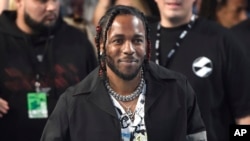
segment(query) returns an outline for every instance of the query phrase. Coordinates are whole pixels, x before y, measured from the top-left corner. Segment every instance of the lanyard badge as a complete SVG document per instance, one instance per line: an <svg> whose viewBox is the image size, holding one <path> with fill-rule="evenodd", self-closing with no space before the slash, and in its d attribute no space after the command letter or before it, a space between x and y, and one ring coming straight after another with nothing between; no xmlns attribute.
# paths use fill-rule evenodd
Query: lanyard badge
<svg viewBox="0 0 250 141"><path fill-rule="evenodd" d="M47 101L47 94L45 92L41 92L40 89L40 84L39 82L35 82L36 92L29 92L27 95L28 114L28 117L32 119L45 118L49 117L48 116Z"/></svg>

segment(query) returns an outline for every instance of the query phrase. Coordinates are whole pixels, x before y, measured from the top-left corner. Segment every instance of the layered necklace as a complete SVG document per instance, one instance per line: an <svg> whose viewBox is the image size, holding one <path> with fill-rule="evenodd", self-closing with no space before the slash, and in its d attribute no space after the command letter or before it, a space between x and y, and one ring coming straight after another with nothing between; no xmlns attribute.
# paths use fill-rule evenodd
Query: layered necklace
<svg viewBox="0 0 250 141"><path fill-rule="evenodd" d="M187 25L186 29L183 30L179 36L179 37L176 42L174 46L169 52L166 57L167 59L166 67L168 65L170 61L174 56L177 50L180 46L181 42L183 39L187 34L193 26L195 22L196 17L197 16L193 14L191 17L190 21ZM160 35L161 27L160 23L158 23L157 28L156 38L155 45L155 57L156 55L155 63L158 64L159 64L160 56L159 58L160 54L160 39L161 33Z"/></svg>
<svg viewBox="0 0 250 141"><path fill-rule="evenodd" d="M139 96L142 91L143 87L145 83L143 76L143 70L141 73L141 78L140 83L134 92L128 95L124 96L115 92L111 87L108 81L105 81L106 88L108 89L109 94L113 96L116 100L120 101L125 102L131 101L135 99Z"/></svg>
<svg viewBox="0 0 250 141"><path fill-rule="evenodd" d="M145 81L143 77L143 71L141 71L141 77L140 82L138 86L134 92L128 95L124 96L115 92L111 87L108 81L105 81L105 84L108 91L110 95L114 97L117 101L121 101L119 103L124 107L126 108L124 109L126 113L132 121L134 118L134 116L135 112L132 112L132 105L134 105L134 102L133 102L128 106L127 106L122 102L127 102L132 101L139 97L140 94L142 93L144 85L145 85Z"/></svg>

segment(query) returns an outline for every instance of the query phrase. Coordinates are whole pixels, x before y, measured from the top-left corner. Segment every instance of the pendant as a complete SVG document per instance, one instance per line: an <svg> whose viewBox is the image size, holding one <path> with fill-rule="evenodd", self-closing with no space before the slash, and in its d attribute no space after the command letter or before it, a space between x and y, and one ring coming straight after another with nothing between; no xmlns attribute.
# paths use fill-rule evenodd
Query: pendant
<svg viewBox="0 0 250 141"><path fill-rule="evenodd" d="M127 108L126 112L130 119L132 120L133 118L133 113L130 108Z"/></svg>

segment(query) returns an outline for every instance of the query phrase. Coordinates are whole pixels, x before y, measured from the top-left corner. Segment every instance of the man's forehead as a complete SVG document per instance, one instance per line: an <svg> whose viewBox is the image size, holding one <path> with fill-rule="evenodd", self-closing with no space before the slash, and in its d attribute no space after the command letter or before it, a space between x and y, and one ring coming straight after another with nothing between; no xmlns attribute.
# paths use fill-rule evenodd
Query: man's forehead
<svg viewBox="0 0 250 141"><path fill-rule="evenodd" d="M121 20L121 17L119 17L115 18L113 22L110 27L110 31L115 32L120 34L119 32L123 32L122 34L125 34L129 32L133 31L134 32L140 33L145 32L144 26L141 20L135 16L133 16L129 18L125 17L124 16ZM124 30L126 30L126 32L124 33Z"/></svg>
<svg viewBox="0 0 250 141"><path fill-rule="evenodd" d="M144 28L144 25L140 18L137 17L133 15L119 15L115 17L111 25L111 28L132 28L134 29L142 27Z"/></svg>
<svg viewBox="0 0 250 141"><path fill-rule="evenodd" d="M134 24L139 24L141 21L139 18L133 15L120 15L116 16L113 22L113 24L118 22L122 23L120 22L127 22L125 23L130 22Z"/></svg>

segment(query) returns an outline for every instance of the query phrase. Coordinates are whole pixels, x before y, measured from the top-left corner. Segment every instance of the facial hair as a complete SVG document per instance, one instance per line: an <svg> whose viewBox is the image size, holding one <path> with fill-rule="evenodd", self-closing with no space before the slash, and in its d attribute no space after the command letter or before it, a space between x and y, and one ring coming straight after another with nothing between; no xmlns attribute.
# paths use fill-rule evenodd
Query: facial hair
<svg viewBox="0 0 250 141"><path fill-rule="evenodd" d="M121 72L116 68L114 64L114 60L109 56L107 54L106 59L107 66L116 74L116 75L124 80L128 80L126 81L133 80L135 78L140 71L142 67L142 65L139 65L141 66L137 68L134 73L127 75Z"/></svg>
<svg viewBox="0 0 250 141"><path fill-rule="evenodd" d="M56 23L53 23L55 24L49 26L42 23L43 22L38 22L33 19L32 18L27 12L24 12L24 19L26 24L31 28L34 33L35 34L39 34L48 33L55 27Z"/></svg>

